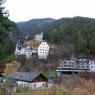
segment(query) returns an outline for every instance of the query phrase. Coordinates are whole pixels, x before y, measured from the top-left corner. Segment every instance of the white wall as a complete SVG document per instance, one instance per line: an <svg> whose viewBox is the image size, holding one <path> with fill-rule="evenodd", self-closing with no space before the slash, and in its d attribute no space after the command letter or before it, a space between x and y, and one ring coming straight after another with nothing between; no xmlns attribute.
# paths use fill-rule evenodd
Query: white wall
<svg viewBox="0 0 95 95"><path fill-rule="evenodd" d="M35 40L42 41L43 41L43 33L39 33L41 34L36 34L35 36Z"/></svg>
<svg viewBox="0 0 95 95"><path fill-rule="evenodd" d="M21 47L20 51L18 47L16 47L15 54L16 55L26 55L27 59L28 58L32 55L32 51L29 46L25 47Z"/></svg>
<svg viewBox="0 0 95 95"><path fill-rule="evenodd" d="M38 53L38 49L32 49L32 53Z"/></svg>
<svg viewBox="0 0 95 95"><path fill-rule="evenodd" d="M49 44L48 46L47 42L43 42L39 45L38 50L38 55L39 59L46 59L48 57L49 51Z"/></svg>
<svg viewBox="0 0 95 95"><path fill-rule="evenodd" d="M90 61L90 70L91 72L95 72L95 61Z"/></svg>
<svg viewBox="0 0 95 95"><path fill-rule="evenodd" d="M45 87L46 82L34 82L32 83L20 81L16 81L17 85L17 86L22 87L29 87L30 89L37 88Z"/></svg>

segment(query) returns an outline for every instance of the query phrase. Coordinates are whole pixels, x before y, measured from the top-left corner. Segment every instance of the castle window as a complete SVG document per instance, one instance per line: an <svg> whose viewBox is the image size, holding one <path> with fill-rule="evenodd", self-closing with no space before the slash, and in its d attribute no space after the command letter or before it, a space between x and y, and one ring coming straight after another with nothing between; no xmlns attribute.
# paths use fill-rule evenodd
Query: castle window
<svg viewBox="0 0 95 95"><path fill-rule="evenodd" d="M90 67L93 68L93 66Z"/></svg>

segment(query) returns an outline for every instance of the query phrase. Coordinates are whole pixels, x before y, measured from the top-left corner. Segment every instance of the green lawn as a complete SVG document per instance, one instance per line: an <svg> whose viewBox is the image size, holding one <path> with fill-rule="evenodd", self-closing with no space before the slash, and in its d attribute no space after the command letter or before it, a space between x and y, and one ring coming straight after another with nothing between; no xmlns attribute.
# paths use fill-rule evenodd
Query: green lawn
<svg viewBox="0 0 95 95"><path fill-rule="evenodd" d="M48 71L43 74L46 75L48 77L56 77L56 71Z"/></svg>

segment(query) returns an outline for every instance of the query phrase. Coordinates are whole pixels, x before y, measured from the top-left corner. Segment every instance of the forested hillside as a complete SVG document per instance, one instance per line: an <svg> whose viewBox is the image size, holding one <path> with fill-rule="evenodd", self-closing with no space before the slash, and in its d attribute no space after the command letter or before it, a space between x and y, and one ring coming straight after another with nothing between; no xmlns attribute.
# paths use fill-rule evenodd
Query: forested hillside
<svg viewBox="0 0 95 95"><path fill-rule="evenodd" d="M64 22L60 24L56 23L57 24L53 23L55 24L51 26L53 27L48 27L49 30L48 31L44 33L45 39L51 42L52 43L59 44L68 45L66 44L70 45L72 44L75 51L76 52L80 54L80 53L83 54L90 55L88 54L94 55L95 53L95 19L86 18L80 17L76 17L72 18L63 18L59 20L60 22L63 21L64 21Z"/></svg>
<svg viewBox="0 0 95 95"><path fill-rule="evenodd" d="M22 35L21 34L21 39L24 39L29 33L30 37L31 38L32 38L34 34L38 33L43 31L43 28L47 26L54 21L56 20L50 18L46 18L44 19L33 19L26 22L21 22L17 23L18 29L19 27L20 32Z"/></svg>
<svg viewBox="0 0 95 95"><path fill-rule="evenodd" d="M88 55L94 55L95 53L95 19L83 17L75 17L73 18L63 18L56 20L52 20L54 19L48 20L50 21L47 25L46 19L41 20L37 20L35 24L33 24L35 20L32 20L28 22L23 22L19 24L21 25L17 24L19 26L20 32L20 33L25 35L26 37L29 33L30 37L34 35L35 33L44 32L44 39L51 43L55 44L59 44L63 45L68 49L66 50L70 49L74 51L79 54ZM42 22L43 21L46 23L42 24ZM40 21L40 25L39 22L39 21Z"/></svg>

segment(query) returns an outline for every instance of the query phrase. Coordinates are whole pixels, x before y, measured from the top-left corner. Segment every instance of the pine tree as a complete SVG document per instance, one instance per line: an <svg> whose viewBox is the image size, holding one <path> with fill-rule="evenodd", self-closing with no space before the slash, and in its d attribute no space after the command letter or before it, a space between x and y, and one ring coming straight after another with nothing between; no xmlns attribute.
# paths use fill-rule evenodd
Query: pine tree
<svg viewBox="0 0 95 95"><path fill-rule="evenodd" d="M75 38L75 49L77 52L82 54L84 52L85 46L86 41L84 39L81 34L81 32L77 32Z"/></svg>
<svg viewBox="0 0 95 95"><path fill-rule="evenodd" d="M91 39L90 44L91 53L94 55L95 55L95 33L94 33Z"/></svg>
<svg viewBox="0 0 95 95"><path fill-rule="evenodd" d="M8 36L10 31L14 24L14 23L9 20L8 17L8 12L4 10L6 9L3 7L3 5L5 2L5 0L0 0L0 59L4 58L8 56L12 50L13 45L10 40Z"/></svg>

